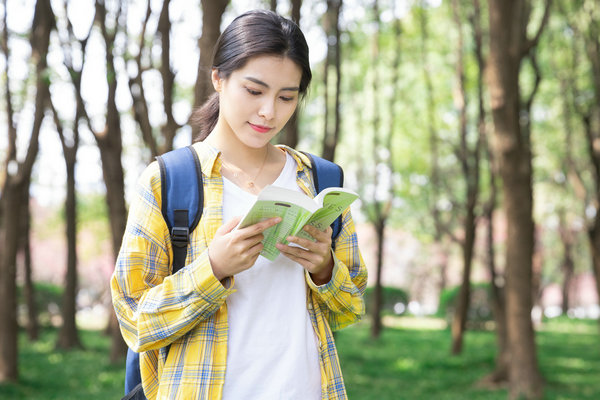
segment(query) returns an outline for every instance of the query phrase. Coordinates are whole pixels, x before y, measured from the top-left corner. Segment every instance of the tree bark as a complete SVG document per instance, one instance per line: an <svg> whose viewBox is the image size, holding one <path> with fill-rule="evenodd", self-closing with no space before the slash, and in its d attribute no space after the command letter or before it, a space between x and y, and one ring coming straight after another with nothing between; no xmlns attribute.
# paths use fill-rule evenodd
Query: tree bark
<svg viewBox="0 0 600 400"><path fill-rule="evenodd" d="M333 161L335 156L335 152L339 135L340 117L339 113L340 101L341 73L341 50L339 21L343 0L327 0L327 10L323 22L325 33L327 37L327 52L324 69L324 86L325 92L324 96L325 106L323 147L322 156L324 158ZM335 72L335 90L332 104L330 97L330 85L329 78L331 75L332 65ZM330 115L333 110L333 117ZM375 4L374 9L378 8Z"/></svg>
<svg viewBox="0 0 600 400"><path fill-rule="evenodd" d="M212 59L213 49L220 34L220 27L222 16L230 0L201 0L203 14L202 19L202 35L199 41L200 54L197 77L194 94L194 108L200 107L214 90L210 78L210 74L212 66ZM192 126L192 138L196 137L198 133L198 128Z"/></svg>
<svg viewBox="0 0 600 400"><path fill-rule="evenodd" d="M383 302L382 285L383 252L384 237L385 229L385 222L381 220L376 222L375 225L377 244L377 250L376 279L373 291L372 327L371 331L371 335L373 338L377 338L381 335L382 327L381 311Z"/></svg>
<svg viewBox="0 0 600 400"><path fill-rule="evenodd" d="M509 367L509 398L541 399L543 391L542 381L537 362L535 339L531 317L532 303L532 261L534 241L534 225L532 213L532 173L530 139L522 130L520 123L521 103L519 81L521 61L535 46L544 24L540 26L538 33L533 41L527 40L525 33L529 18L528 3L524 0L491 0L489 4L490 42L489 68L488 73L496 145L494 150L503 184L502 189L507 225L506 266L506 308L508 341L510 354Z"/></svg>
<svg viewBox="0 0 600 400"><path fill-rule="evenodd" d="M292 116L281 133L279 142L293 148L297 146L299 138L299 123L298 114L300 111L298 107L296 111ZM300 25L300 13L302 2L302 0L292 0L291 3L292 8L291 11L291 18L296 24ZM276 7L276 1L273 1L275 9ZM275 11L274 7L271 9Z"/></svg>
<svg viewBox="0 0 600 400"><path fill-rule="evenodd" d="M67 250L67 266L65 276L65 287L63 295L63 303L62 312L63 324L60 330L56 346L63 349L83 347L79 337L76 322L76 300L78 287L77 278L77 196L75 182L75 170L80 139L79 130L79 123L87 116L81 94L81 82L83 69L86 63L86 51L93 24L91 24L87 34L83 39L79 39L74 35L72 23L67 16L66 23L67 32L61 36L66 38L62 44L64 65L67 69L76 93L76 105L75 116L71 124L72 137L66 138L64 131L64 124L61 120L52 99L49 102L57 132L61 142L67 175L67 191L65 205ZM81 62L77 68L73 63L73 51L78 51ZM68 15L65 2L64 16Z"/></svg>
<svg viewBox="0 0 600 400"><path fill-rule="evenodd" d="M497 167L490 143L488 131L486 127L486 110L484 98L484 85L483 78L486 67L485 57L483 51L483 39L484 35L481 23L481 9L479 0L475 0L471 21L473 33L474 47L474 53L478 68L477 82L478 100L478 130L482 148L487 159L489 175L489 196L483 207L483 217L487 221L485 241L486 255L486 263L490 276L490 295L492 312L494 317L497 348L497 352L495 370L490 374L482 379L482 383L495 385L504 383L508 381L508 364L509 356L507 338L505 304L503 285L501 287L498 281L503 281L503 277L499 276L496 269L495 254L494 225L494 217L497 201Z"/></svg>
<svg viewBox="0 0 600 400"><path fill-rule="evenodd" d="M77 107L76 116L73 131L73 144L69 145L63 131L62 123L60 121L56 110L52 104L52 99L50 102L56 127L61 141L65 163L67 179L67 190L65 204L67 250L67 266L65 276L65 285L61 311L63 323L60 329L56 346L61 349L82 348L77 329L76 322L77 274L77 213L75 179L75 170L77 154L79 143L78 123L80 115L80 106Z"/></svg>
<svg viewBox="0 0 600 400"><path fill-rule="evenodd" d="M31 229L31 217L30 196L29 191L31 180L29 177L22 187L23 190L21 204L22 212L21 221L22 227L20 231L21 235L19 247L22 254L24 277L24 297L27 307L27 325L26 329L30 341L36 341L39 337L39 333L38 312L35 300L35 290L33 282L32 271L31 242L30 243Z"/></svg>
<svg viewBox="0 0 600 400"><path fill-rule="evenodd" d="M170 34L171 26L169 10L170 0L164 0L162 7L156 33L149 41L147 35L147 28L151 13L151 5L148 1L146 14L139 40L139 49L135 59L137 70L135 74L129 76L129 86L133 101L133 114L142 134L142 139L151 152L151 159L173 149L174 138L180 126L175 120L173 112L173 103L175 75L171 68L170 47ZM150 121L148 102L145 93L143 81L143 73L151 69L152 65L143 65L142 58L146 43L155 41L159 37L161 46L161 63L158 69L162 79L163 93L163 107L166 117L166 122L160 127L154 128Z"/></svg>
<svg viewBox="0 0 600 400"><path fill-rule="evenodd" d="M2 253L0 260L0 382L16 381L18 377L18 337L16 295L16 258L19 241L23 186L29 182L39 147L38 139L44 117L45 105L49 94L46 76L47 62L46 57L48 53L50 34L54 26L54 16L49 0L37 0L35 8L30 39L32 59L36 69L36 92L32 131L25 159L21 162L17 161L16 128L13 124L12 118L8 120L9 128L9 148L6 165L6 176L1 198L2 216L2 225L0 229L0 246ZM6 87L7 101L10 102L9 82L7 77ZM4 38L8 37L5 11ZM3 53L8 57L8 47L3 45ZM11 105L6 105L12 111Z"/></svg>
<svg viewBox="0 0 600 400"><path fill-rule="evenodd" d="M122 136L119 111L116 104L116 96L117 82L113 51L117 32L120 28L119 21L121 13L121 4L117 11L114 23L115 29L110 33L108 29L107 11L103 0L96 0L96 21L99 25L104 42L106 60L108 93L106 117L104 130L100 132L92 131L96 140L100 153L104 181L106 189L106 200L108 209L113 255L115 261L117 256L125 229L127 214L125 202L124 175L121 159L122 153ZM110 322L111 341L110 360L115 363L121 360L126 356L127 347L122 337L114 312L112 312Z"/></svg>
<svg viewBox="0 0 600 400"><path fill-rule="evenodd" d="M291 0L291 19L298 25L300 25L301 12L302 0ZM275 1L277 0L272 0Z"/></svg>
<svg viewBox="0 0 600 400"><path fill-rule="evenodd" d="M465 85L464 58L464 44L461 11L457 0L453 0L452 4L454 20L459 32L458 36L456 73L458 86L455 92L455 105L459 113L459 127L460 145L458 157L461 164L463 176L466 184L465 202L465 215L462 222L465 235L461 242L463 261L463 275L452 326L452 354L458 354L462 351L464 331L465 332L470 301L470 279L474 245L476 234L476 216L475 209L478 203L479 187L479 162L480 144L482 139L480 132L473 149L471 149L467 139L468 128L467 115L467 99Z"/></svg>
<svg viewBox="0 0 600 400"><path fill-rule="evenodd" d="M573 257L573 249L574 239L573 234L568 224L566 214L566 210L563 209L559 211L559 232L563 248L563 257L561 265L561 269L563 273L562 292L562 302L561 306L563 315L566 315L568 311L570 303L570 291L571 285L574 275L574 271L575 267Z"/></svg>

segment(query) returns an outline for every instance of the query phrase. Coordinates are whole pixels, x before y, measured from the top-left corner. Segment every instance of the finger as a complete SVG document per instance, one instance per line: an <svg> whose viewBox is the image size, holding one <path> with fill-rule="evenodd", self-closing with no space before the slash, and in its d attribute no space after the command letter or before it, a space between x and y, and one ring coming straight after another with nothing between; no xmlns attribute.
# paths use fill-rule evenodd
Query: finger
<svg viewBox="0 0 600 400"><path fill-rule="evenodd" d="M317 265L319 262L319 260L323 258L323 256L313 252L295 246L291 246L282 244L277 244L276 246L282 253L295 261L301 260L309 264L313 264Z"/></svg>
<svg viewBox="0 0 600 400"><path fill-rule="evenodd" d="M302 267L310 272L312 265L308 260L289 254L282 252L283 255L289 259L301 265Z"/></svg>
<svg viewBox="0 0 600 400"><path fill-rule="evenodd" d="M218 230L220 233L225 234L231 232L239 223L242 217L243 216L236 216L231 219L220 227Z"/></svg>
<svg viewBox="0 0 600 400"><path fill-rule="evenodd" d="M249 237L261 234L266 230L278 224L282 219L279 217L275 217L257 223L242 229L241 232L244 237Z"/></svg>
<svg viewBox="0 0 600 400"><path fill-rule="evenodd" d="M307 225L302 229L310 235L316 240L320 242L326 242L327 238L331 238L332 230L330 226L329 226L323 231L320 230L315 227L310 225Z"/></svg>
<svg viewBox="0 0 600 400"><path fill-rule="evenodd" d="M298 237L294 236L291 236L286 238L287 242L293 243L311 251L319 250L318 249L318 245L315 241L308 239Z"/></svg>

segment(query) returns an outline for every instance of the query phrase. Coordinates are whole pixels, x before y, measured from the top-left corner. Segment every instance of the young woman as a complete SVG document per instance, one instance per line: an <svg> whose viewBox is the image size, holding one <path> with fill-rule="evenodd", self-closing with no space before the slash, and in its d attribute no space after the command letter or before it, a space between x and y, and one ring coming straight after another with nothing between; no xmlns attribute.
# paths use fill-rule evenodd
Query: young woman
<svg viewBox="0 0 600 400"><path fill-rule="evenodd" d="M192 234L185 267L171 275L172 252L169 233L161 213L161 185L158 164L153 162L142 175L137 186L137 195L131 205L127 228L111 284L113 301L124 339L131 348L140 353L140 366L145 396L150 399L283 399L288 400L345 399L346 395L332 331L356 322L364 312L363 296L367 275L357 244L355 229L349 210L343 212L343 227L332 251L331 230L306 229L316 242L290 237L291 245L277 245L282 254L273 262L259 256L263 231L280 221L274 218L243 229L234 229L263 187L272 184L315 195L310 160L291 148L269 144L294 113L311 80L307 45L304 36L296 24L272 12L252 11L238 17L225 30L216 44L211 78L216 92L194 118L202 130L194 146L202 165L205 199L202 219Z"/></svg>

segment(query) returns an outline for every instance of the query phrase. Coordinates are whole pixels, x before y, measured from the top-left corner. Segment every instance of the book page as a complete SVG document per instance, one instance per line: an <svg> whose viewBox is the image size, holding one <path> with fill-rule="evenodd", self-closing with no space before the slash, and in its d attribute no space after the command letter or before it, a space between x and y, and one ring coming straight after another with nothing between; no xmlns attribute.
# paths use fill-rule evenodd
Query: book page
<svg viewBox="0 0 600 400"><path fill-rule="evenodd" d="M280 252L275 246L278 243L287 243L286 238L301 229L310 217L311 211L298 206L293 203L284 201L264 200L257 200L249 212L244 218L238 226L243 227L249 226L269 218L276 217L281 217L282 221L278 224L270 228L263 232L264 238L262 242L264 246L261 255L272 261L278 256Z"/></svg>
<svg viewBox="0 0 600 400"><path fill-rule="evenodd" d="M320 193L315 199L322 202L322 207L314 213L306 224L307 225L311 225L322 231L332 224L335 219L353 202L358 198L358 194L347 189L335 188L328 188ZM309 239L314 241L314 238L301 229L297 236L302 238Z"/></svg>

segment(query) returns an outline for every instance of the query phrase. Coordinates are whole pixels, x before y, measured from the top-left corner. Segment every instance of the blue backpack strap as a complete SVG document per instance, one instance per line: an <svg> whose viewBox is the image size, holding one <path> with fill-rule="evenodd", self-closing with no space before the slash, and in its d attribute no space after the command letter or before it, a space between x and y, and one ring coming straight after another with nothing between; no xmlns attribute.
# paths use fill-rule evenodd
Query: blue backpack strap
<svg viewBox="0 0 600 400"><path fill-rule="evenodd" d="M204 202L203 195L203 181L201 167L197 154L191 145L180 149L174 150L157 157L160 170L161 184L162 207L161 211L169 229L173 252L173 264L172 273L176 272L184 266L191 232L195 229L202 215ZM139 354L128 348L126 363L125 392L126 396L122 399L145 399L141 385L141 375L139 365Z"/></svg>
<svg viewBox="0 0 600 400"><path fill-rule="evenodd" d="M182 268L185 263L190 234L196 227L201 217L203 209L203 183L200 162L192 145L168 152L156 158L160 166L162 195L162 213L171 234L171 240L173 251L173 274Z"/></svg>
<svg viewBox="0 0 600 400"><path fill-rule="evenodd" d="M312 165L314 185L317 193L319 193L323 190L330 187L343 187L343 170L340 166L333 162L309 153L303 152L310 160ZM340 215L332 224L332 246L342 230L342 216Z"/></svg>

